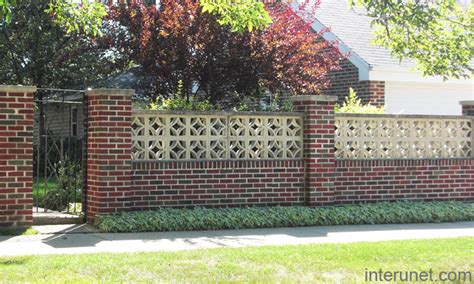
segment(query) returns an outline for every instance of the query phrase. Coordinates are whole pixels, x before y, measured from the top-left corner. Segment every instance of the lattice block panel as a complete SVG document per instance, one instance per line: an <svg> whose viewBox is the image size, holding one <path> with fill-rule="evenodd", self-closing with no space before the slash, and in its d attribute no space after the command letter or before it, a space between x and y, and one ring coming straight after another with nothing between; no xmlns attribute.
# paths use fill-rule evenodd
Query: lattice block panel
<svg viewBox="0 0 474 284"><path fill-rule="evenodd" d="M241 159L274 159L297 158L302 157L302 120L298 117L293 117L277 116L279 117L263 116L256 117L248 116L231 116L229 123L230 158Z"/></svg>
<svg viewBox="0 0 474 284"><path fill-rule="evenodd" d="M208 114L196 115L143 112L134 114L132 125L133 139L132 153L135 160L204 160L227 159L285 159L302 158L303 137L302 118L298 116L237 115L233 114Z"/></svg>
<svg viewBox="0 0 474 284"><path fill-rule="evenodd" d="M425 158L462 158L471 156L472 146L472 120L463 118L440 118L426 117L428 118L391 116L384 115L379 117L375 116L336 116L336 134L335 139L336 157L340 159L402 159Z"/></svg>

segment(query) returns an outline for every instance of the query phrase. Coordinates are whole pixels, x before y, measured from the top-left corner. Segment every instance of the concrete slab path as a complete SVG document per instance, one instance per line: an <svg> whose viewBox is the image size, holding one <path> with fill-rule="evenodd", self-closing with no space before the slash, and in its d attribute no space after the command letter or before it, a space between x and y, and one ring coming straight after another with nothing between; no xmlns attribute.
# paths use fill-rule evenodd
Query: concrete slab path
<svg viewBox="0 0 474 284"><path fill-rule="evenodd" d="M41 234L28 236L0 236L0 256L36 255L41 254L64 254L109 252L113 253L126 252L146 252L169 251L226 247L262 246L269 245L291 245L317 243L373 242L395 240L446 238L469 236L474 237L474 222L460 222L458 223L423 224L377 225L333 226L235 230L179 232L135 233L98 233L93 227L86 225L69 225L35 226Z"/></svg>

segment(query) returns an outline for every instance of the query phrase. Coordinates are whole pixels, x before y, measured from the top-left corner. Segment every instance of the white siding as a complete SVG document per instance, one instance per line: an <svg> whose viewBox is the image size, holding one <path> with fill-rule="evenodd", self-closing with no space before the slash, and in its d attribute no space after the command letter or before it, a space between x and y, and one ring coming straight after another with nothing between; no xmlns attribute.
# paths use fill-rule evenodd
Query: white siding
<svg viewBox="0 0 474 284"><path fill-rule="evenodd" d="M458 101L467 100L474 100L474 93L473 84L462 84L428 83L412 83L390 82L386 82L385 89L385 98L386 112L389 114L420 114L443 115L461 115L461 107Z"/></svg>

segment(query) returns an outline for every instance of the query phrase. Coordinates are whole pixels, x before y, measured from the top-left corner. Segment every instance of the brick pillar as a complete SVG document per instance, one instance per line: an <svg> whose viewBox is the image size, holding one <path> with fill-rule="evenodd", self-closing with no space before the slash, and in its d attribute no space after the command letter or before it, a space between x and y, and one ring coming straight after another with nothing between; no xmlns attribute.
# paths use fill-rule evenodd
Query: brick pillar
<svg viewBox="0 0 474 284"><path fill-rule="evenodd" d="M129 210L131 206L131 158L132 136L131 128L132 106L131 100L134 90L104 89L86 91L88 104L87 151L87 172L86 176L87 198L86 204L87 208L87 221L91 224L97 214L115 213Z"/></svg>
<svg viewBox="0 0 474 284"><path fill-rule="evenodd" d="M32 215L33 171L33 98L36 91L35 87L0 85L0 227L8 227L15 226L19 227L32 225Z"/></svg>
<svg viewBox="0 0 474 284"><path fill-rule="evenodd" d="M304 126L304 154L306 177L306 203L311 206L326 205L333 203L334 199L334 184L335 162L334 144L335 128L335 124L334 105L338 97L332 96L313 95L315 96L297 96L292 98L294 107L296 111L305 113Z"/></svg>

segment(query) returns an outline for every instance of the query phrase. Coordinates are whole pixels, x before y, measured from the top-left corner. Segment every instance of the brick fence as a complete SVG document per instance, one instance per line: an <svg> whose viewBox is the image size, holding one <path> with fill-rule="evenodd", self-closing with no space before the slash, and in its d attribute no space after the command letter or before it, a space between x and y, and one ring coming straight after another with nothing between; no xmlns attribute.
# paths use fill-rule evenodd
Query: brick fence
<svg viewBox="0 0 474 284"><path fill-rule="evenodd" d="M116 188L111 181L88 191L89 200L95 199L92 194L103 195L101 210L89 208L88 212L105 213L126 210L154 210L164 207L191 208L196 206L215 207L265 206L286 205L303 205L316 206L347 203L406 200L449 200L474 201L474 172L472 152L468 156L428 158L379 158L363 159L359 158L345 159L337 158L335 133L336 117L333 110L336 98L327 96L302 96L294 98L295 111L304 114L302 126L302 155L291 159L233 159L223 154L224 159L214 160L195 158L199 153L199 139L207 139L210 134L195 134L196 144L185 144L193 131L202 131L197 128L191 131L190 127L199 123L200 113L181 113L160 115L160 112L125 113L120 116L120 122L132 120L132 143L126 136L126 143L108 147L108 151L117 151L124 154L118 163L126 169L130 166L130 171L118 171L114 168L104 167L103 176L111 178L117 174L125 181L131 180L131 184ZM113 128L119 130L120 135L126 135L126 126L117 129L109 108L116 106L116 101L109 97L101 104L108 131L107 137L115 140L117 133L112 133ZM436 117L425 123L453 123L453 133L458 131L456 127L466 122L472 127L472 118L466 117ZM103 91L124 103L130 96L119 96L119 92L95 90L96 97ZM241 118L256 127L260 114L255 114L255 118ZM409 118L397 117L402 121L418 122L422 117ZM209 148L203 147L202 157L209 157ZM125 155L125 147L132 148L132 157ZM258 145L249 143L245 149L255 154L250 148ZM211 119L219 120L219 114L201 119ZM108 165L117 159L112 154ZM468 109L470 104L464 103L464 108ZM262 142L269 137L260 136ZM109 101L110 107L104 106ZM114 198L118 195L121 201Z"/></svg>
<svg viewBox="0 0 474 284"><path fill-rule="evenodd" d="M449 200L474 201L473 115L474 102L462 102L465 116L453 117L335 115L334 110L335 96L303 96L294 98L295 113L232 113L216 112L208 114L179 112L175 113L132 111L132 90L99 89L86 92L88 103L87 167L86 173L87 220L92 223L96 215L132 210L153 210L165 207L189 208L197 206L220 207L309 205L314 206L348 203L405 200ZM19 226L32 224L32 152L33 98L34 88L0 86L0 226Z"/></svg>
<svg viewBox="0 0 474 284"><path fill-rule="evenodd" d="M32 210L33 162L33 95L36 90L34 87L12 86L0 85L0 227L19 226L27 226L32 224Z"/></svg>

